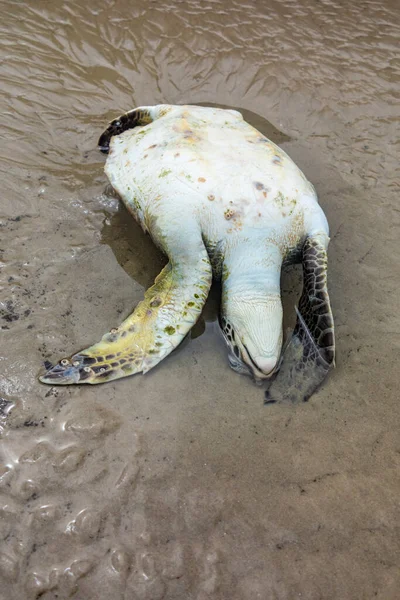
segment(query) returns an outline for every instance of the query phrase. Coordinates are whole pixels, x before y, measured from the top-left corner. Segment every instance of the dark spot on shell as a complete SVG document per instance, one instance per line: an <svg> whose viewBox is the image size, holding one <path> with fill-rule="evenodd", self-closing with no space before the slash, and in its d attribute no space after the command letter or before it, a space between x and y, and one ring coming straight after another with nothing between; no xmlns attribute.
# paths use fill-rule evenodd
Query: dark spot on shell
<svg viewBox="0 0 400 600"><path fill-rule="evenodd" d="M122 338L126 336L127 334L126 330L125 332L124 330L121 334L121 336Z"/></svg>
<svg viewBox="0 0 400 600"><path fill-rule="evenodd" d="M166 328L165 326L164 332L168 334L169 335L173 335L176 331L176 329L172 326L167 326Z"/></svg>
<svg viewBox="0 0 400 600"><path fill-rule="evenodd" d="M160 306L162 302L161 299L157 298L155 298L150 302L150 306L154 308Z"/></svg>
<svg viewBox="0 0 400 600"><path fill-rule="evenodd" d="M254 186L255 186L257 190L261 190L264 189L264 185L260 182L254 182Z"/></svg>
<svg viewBox="0 0 400 600"><path fill-rule="evenodd" d="M194 302L188 302L188 307L192 307L196 304Z"/></svg>
<svg viewBox="0 0 400 600"><path fill-rule="evenodd" d="M208 196L208 200L210 201L214 201L215 200L215 196L213 194L209 194Z"/></svg>
<svg viewBox="0 0 400 600"><path fill-rule="evenodd" d="M115 355L113 354L108 354L110 355L106 355L105 359L108 360L114 359L115 357Z"/></svg>

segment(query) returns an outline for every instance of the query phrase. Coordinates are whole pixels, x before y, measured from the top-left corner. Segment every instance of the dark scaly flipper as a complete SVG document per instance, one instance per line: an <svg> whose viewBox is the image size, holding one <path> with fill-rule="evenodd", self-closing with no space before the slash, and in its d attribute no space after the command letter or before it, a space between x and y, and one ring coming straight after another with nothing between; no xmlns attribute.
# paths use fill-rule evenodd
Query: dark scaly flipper
<svg viewBox="0 0 400 600"><path fill-rule="evenodd" d="M317 236L310 236L305 240L302 252L303 276L303 289L297 312L297 322L291 338L284 352L282 362L277 376L265 394L265 404L282 401L307 401L324 379L330 369L334 364L335 352L334 325L327 288L327 260L326 243Z"/></svg>
<svg viewBox="0 0 400 600"><path fill-rule="evenodd" d="M98 145L102 153L108 153L110 141L113 136L119 135L125 131L140 126L147 125L153 121L158 115L154 114L157 107L139 107L128 112L113 120L99 138Z"/></svg>

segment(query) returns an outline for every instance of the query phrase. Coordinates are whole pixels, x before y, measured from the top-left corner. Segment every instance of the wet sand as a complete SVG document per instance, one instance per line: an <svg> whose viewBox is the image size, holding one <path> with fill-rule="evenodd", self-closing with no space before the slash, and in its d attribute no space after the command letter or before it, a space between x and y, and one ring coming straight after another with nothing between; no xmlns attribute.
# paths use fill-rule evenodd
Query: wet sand
<svg viewBox="0 0 400 600"><path fill-rule="evenodd" d="M152 1L22 2L2 1L2 158L0 326L0 600L62 599L89 600L293 600L396 600L400 588L399 469L399 208L399 71L396 65L400 9L396 0L349 2L300 0L279 2L171 1L167 7ZM329 285L336 325L337 367L308 403L296 406L263 406L263 389L231 371L216 321L218 290L214 291L200 322L179 349L148 374L93 387L49 388L36 380L43 360L56 360L94 342L128 315L165 262L148 237L134 224L108 188L96 142L108 120L139 104L214 103L247 109L246 117L285 149L315 185L331 227ZM294 324L293 306L301 288L301 270L294 266L283 276L286 328Z"/></svg>

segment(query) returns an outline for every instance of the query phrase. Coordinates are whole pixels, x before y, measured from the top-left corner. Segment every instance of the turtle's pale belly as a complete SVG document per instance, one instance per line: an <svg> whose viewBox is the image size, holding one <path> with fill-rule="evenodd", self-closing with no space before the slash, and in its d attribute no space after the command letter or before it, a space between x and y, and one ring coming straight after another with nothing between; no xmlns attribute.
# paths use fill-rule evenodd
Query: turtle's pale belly
<svg viewBox="0 0 400 600"><path fill-rule="evenodd" d="M168 256L168 262L130 316L118 327L105 334L100 342L50 367L41 380L48 384L98 383L150 370L177 347L200 316L209 293L213 277L221 280L221 325L231 353L230 362L234 369L251 373L259 379L269 378L279 368L278 375L268 390L267 401L307 399L323 380L334 361L334 329L326 282L328 225L313 188L287 155L244 121L239 113L209 108L158 105L153 107L138 107L111 122L99 140L100 149L109 153L105 168L109 180L131 212ZM284 262L296 257L303 261L304 282L296 327L280 361L282 342L282 304L280 294L281 267Z"/></svg>
<svg viewBox="0 0 400 600"><path fill-rule="evenodd" d="M130 130L112 139L105 171L111 183L144 228L152 233L152 222L162 216L162 223L168 224L168 215L176 219L181 213L184 227L185 215L196 215L206 241L213 247L222 240L227 243L238 237L259 235L272 241L288 237L287 245L292 247L304 232L304 208L318 202L313 187L286 153L245 122L237 111L222 111L199 107L190 107L190 111L184 107L175 107L168 114L148 125Z"/></svg>

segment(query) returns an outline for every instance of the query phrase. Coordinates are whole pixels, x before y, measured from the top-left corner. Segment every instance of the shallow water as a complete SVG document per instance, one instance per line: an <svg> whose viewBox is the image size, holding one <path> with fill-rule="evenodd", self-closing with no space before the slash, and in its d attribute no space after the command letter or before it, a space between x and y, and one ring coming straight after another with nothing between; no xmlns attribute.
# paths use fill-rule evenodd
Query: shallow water
<svg viewBox="0 0 400 600"><path fill-rule="evenodd" d="M155 2L151 1L23 2L1 0L3 129L0 167L2 174L1 229L1 285L0 412L2 464L0 478L0 599L150 600L365 599L395 600L400 585L398 387L400 313L398 244L399 230L399 66L395 63L400 21L398 0L351 2L324 0L226 2L221 0ZM107 121L137 104L212 103L247 109L246 118L281 144L315 185L331 226L329 282L337 333L337 366L319 392L305 406L262 406L262 390L229 369L224 344L216 329L217 289L190 339L151 373L96 387L51 388L38 384L37 375L43 359L58 359L93 342L127 316L165 261L109 192L96 142ZM288 326L293 322L292 307L300 288L300 272L296 267L283 279Z"/></svg>

